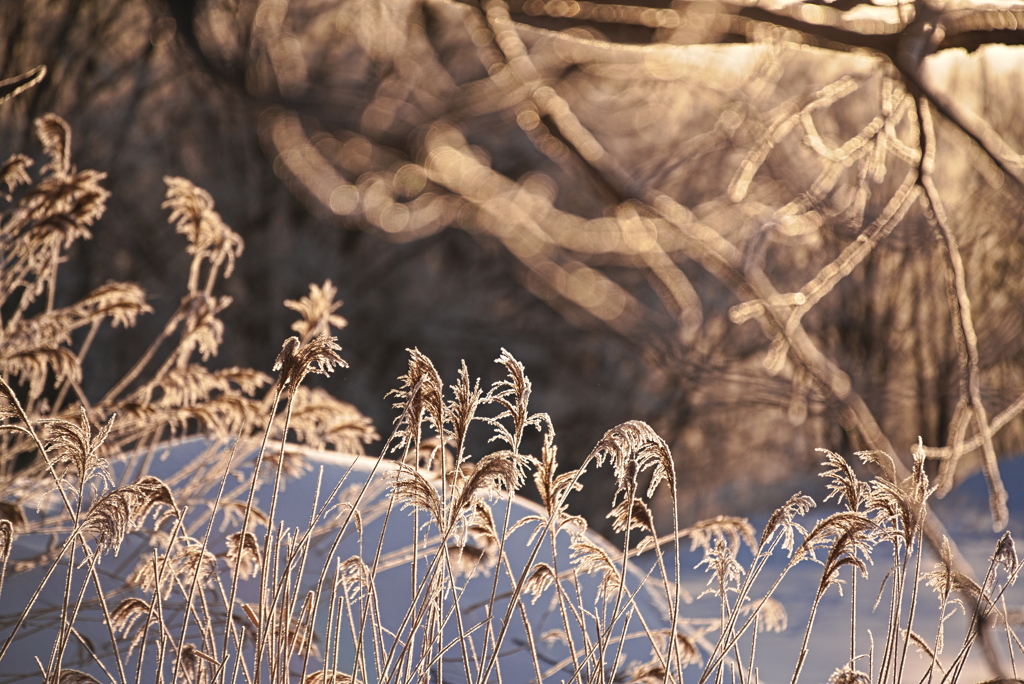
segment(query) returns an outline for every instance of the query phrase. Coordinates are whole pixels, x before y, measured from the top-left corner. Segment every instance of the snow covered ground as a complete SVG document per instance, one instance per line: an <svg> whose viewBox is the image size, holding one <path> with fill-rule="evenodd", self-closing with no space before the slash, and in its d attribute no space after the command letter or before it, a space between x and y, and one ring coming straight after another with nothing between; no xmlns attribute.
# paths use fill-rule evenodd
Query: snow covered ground
<svg viewBox="0 0 1024 684"><path fill-rule="evenodd" d="M339 561L366 552L381 535L385 513L390 516L382 552L389 566L378 578L381 621L396 630L413 600L409 556L403 552L415 523L410 510L387 511L385 468L374 471L375 460L309 452L311 468L299 478L288 481L282 495L280 513L286 525L305 529L315 502L344 475L347 479L341 497L352 496L369 478L377 482L360 504L362 536L346 535L332 551L334 534L324 534L315 544L306 564L310 587L331 553ZM756 664L762 681L786 683L791 678L820 571L819 565L804 563L794 568L775 594L787 610L789 628L781 633L763 633L758 636ZM64 587L62 576L50 581L26 623L0 662L0 683L39 677L38 657L45 666L56 634L53 616L59 615ZM982 571L999 537L989 526L984 483L978 474L936 505L937 511L976 570ZM799 681L809 684L821 684L849 658L850 601L831 588L819 609L808 658ZM563 641L536 637L562 628L552 604L543 598L536 603L527 602L526 622L541 647L545 681L558 682L568 674L563 664L567 655ZM871 578L859 585L858 652L867 653L870 631L878 645L883 640L885 612L870 613L888 562L878 549ZM536 668L521 646L531 638L522 618L513 620L500 657L503 684L523 684L535 679ZM8 573L0 600L0 639L6 639L16 618L43 575L43 569ZM626 585L637 592L637 604L650 630L669 625L657 582L644 582L648 562L643 556L631 568ZM153 550L149 536L131 534L117 557L104 558L102 577L108 588L126 580L130 572ZM150 463L150 472L180 487L196 476L187 469L203 445L193 440L166 451ZM493 585L491 573L477 571L466 576L459 601L465 622L484 624ZM1024 530L1024 460L1004 463L1003 472L1010 495L1011 530L1019 539ZM86 605L76 625L82 637L102 650L111 640L98 607ZM539 561L552 562L550 550L538 557L528 557L529 530L524 528L510 536L506 549L512 569ZM931 591L923 587L915 628L930 644L939 606ZM707 574L693 567L702 559L699 552L683 556L683 586L695 597L706 588ZM19 536L11 556L14 561L42 553L54 542L45 534ZM509 507L494 505L496 526L504 526L506 512L512 522L543 512L531 502L517 500ZM89 672L102 681L111 680L86 655L80 642L73 642L64 664ZM717 597L707 596L685 606L684 618L717 617ZM649 643L639 639L625 642L622 658L635 664L650 657ZM962 681L980 681L990 677L978 650ZM581 602L593 605L598 579L596 575L581 575ZM948 623L947 652L961 639L967 619L957 616ZM444 665L445 682L466 680L459 662ZM786 561L780 554L764 572L764 581L775 579ZM256 601L256 582L242 583L242 602ZM502 596L511 591L510 573L501 574L496 594ZM911 650L909 671L922 672L926 661ZM805 528L834 509L816 508L806 517ZM353 653L341 638L339 662L351 661ZM567 539L555 551L564 563L570 554ZM1023 602L1019 588L1006 598L1013 608ZM325 612L315 626L318 635L327 632ZM484 630L478 630L472 648L483 649ZM614 554L605 541L591 535L592 542ZM922 570L930 570L935 558L927 555ZM210 549L223 554L223 543L215 540ZM767 516L753 521L759 535ZM266 506L267 487L262 488L259 499ZM509 606L506 599L497 605L500 614Z"/></svg>
<svg viewBox="0 0 1024 684"><path fill-rule="evenodd" d="M758 636L757 663L762 680L769 682L789 682L799 653L799 646L821 572L821 565L805 562L795 567L780 586L776 596L787 610L789 628L781 633L764 633ZM980 579L1002 534L993 531L987 503L987 491L983 476L979 473L965 481L943 499L932 499L933 508ZM828 591L818 611L810 643L810 653L800 676L800 682L821 684L849 658L850 612L849 590L847 584L842 597L834 587ZM866 654L870 630L877 645L883 640L887 614L885 604L872 611L886 570L892 561L888 545L880 545L874 555L869 578L858 585L857 652ZM1024 459L1001 462L1001 473L1010 496L1010 519L1008 529L1016 540L1024 538ZM914 625L917 632L931 645L939 613L938 599L932 590L922 583ZM967 682L983 681L994 677L983 658L981 648L976 644L960 681ZM968 619L959 613L946 623L946 663L953 657L963 638ZM923 674L930 661L911 647L908 657L908 673ZM1019 610L1024 603L1024 584L1019 583L1006 593L1008 608ZM718 610L716 597L705 597L690 607L694 613L712 615ZM810 529L814 521L838 510L834 505L820 505L808 514L804 526ZM685 585L695 595L702 591L707 578L694 571ZM777 556L763 575L770 579L777 577L785 563L785 556ZM927 548L920 571L927 572L934 568L938 557ZM1004 635L996 631L994 640L1002 649L1004 667L1009 667ZM759 534L767 520L766 515L751 520ZM1017 677L1024 677L1024 664L1018 663ZM691 567L699 561L699 554L689 558ZM868 663L861 661L858 668L866 671ZM848 568L843 576L849 578Z"/></svg>

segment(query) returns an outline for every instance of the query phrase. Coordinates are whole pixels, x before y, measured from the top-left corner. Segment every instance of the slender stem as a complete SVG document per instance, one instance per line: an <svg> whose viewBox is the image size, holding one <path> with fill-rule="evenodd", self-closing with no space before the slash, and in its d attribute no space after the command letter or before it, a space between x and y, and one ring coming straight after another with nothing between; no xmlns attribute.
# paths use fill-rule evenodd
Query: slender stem
<svg viewBox="0 0 1024 684"><path fill-rule="evenodd" d="M179 306L178 310L174 313L159 335L153 341L142 356L122 379L112 388L106 394L99 403L104 406L112 403L130 384L136 380L155 355L161 346L177 328L184 316L183 306Z"/></svg>
<svg viewBox="0 0 1024 684"><path fill-rule="evenodd" d="M813 601L802 641L797 663L791 680L791 684L796 684L807 656L809 639L819 604L824 592L819 588Z"/></svg>
<svg viewBox="0 0 1024 684"><path fill-rule="evenodd" d="M851 579L851 607L850 630L850 667L853 668L856 657L856 637L857 593L858 571L856 567L851 567L852 576Z"/></svg>
<svg viewBox="0 0 1024 684"><path fill-rule="evenodd" d="M280 399L283 389L279 383L274 392L274 398L271 411L259 450L256 454L250 486L242 521L240 544L233 568L231 589L225 612L230 623L237 595L239 578L239 570L244 554L245 535L247 534L256 490L259 482L259 473L264 457L275 415L275 411ZM227 655L229 644L229 637L232 630L225 629L223 644L223 652ZM236 681L242 658L236 658L231 680ZM257 661L257 672L256 676L258 680L259 667ZM267 524L272 526L272 521L268 520ZM224 669L222 676L227 673Z"/></svg>

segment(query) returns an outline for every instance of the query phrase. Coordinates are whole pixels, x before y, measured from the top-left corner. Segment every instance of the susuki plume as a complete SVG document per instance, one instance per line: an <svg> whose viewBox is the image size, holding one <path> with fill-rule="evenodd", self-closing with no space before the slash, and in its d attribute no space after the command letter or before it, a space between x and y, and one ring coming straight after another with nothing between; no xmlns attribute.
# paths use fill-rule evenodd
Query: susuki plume
<svg viewBox="0 0 1024 684"><path fill-rule="evenodd" d="M870 684L871 680L870 676L866 673L859 671L848 666L836 670L829 678L827 684Z"/></svg>
<svg viewBox="0 0 1024 684"><path fill-rule="evenodd" d="M148 383L137 391L133 398L136 402L146 405L152 404L168 407L182 407L199 405L221 395L239 393L244 396L253 396L260 387L268 383L269 379L265 374L247 369L233 368L212 371L200 364L190 364L177 368L171 369L156 382Z"/></svg>
<svg viewBox="0 0 1024 684"><path fill-rule="evenodd" d="M36 134L43 146L44 151L50 159L49 163L42 169L44 173L48 171L57 176L65 176L71 172L70 150L71 146L71 133L70 126L59 116L55 114L46 114L35 121Z"/></svg>
<svg viewBox="0 0 1024 684"><path fill-rule="evenodd" d="M566 498L573 491L581 491L583 486L580 480L580 473L578 469L558 473L557 447L554 443L554 431L550 424L544 434L541 457L537 462L533 478L543 505L549 517L555 520L558 528L570 518L566 513L568 507Z"/></svg>
<svg viewBox="0 0 1024 684"><path fill-rule="evenodd" d="M107 460L100 454L100 449L109 434L115 419L113 414L95 436L85 408L80 407L79 423L58 419L44 419L40 422L47 427L48 456L52 461L73 463L81 487L96 474L109 483Z"/></svg>
<svg viewBox="0 0 1024 684"><path fill-rule="evenodd" d="M344 588L346 595L351 597L367 590L372 586L372 574L370 569L362 558L358 556L353 556L341 563L338 574L338 582Z"/></svg>
<svg viewBox="0 0 1024 684"><path fill-rule="evenodd" d="M856 453L864 462L878 466L882 472L882 476L874 478L870 484L870 493L866 501L867 507L871 510L879 511L898 526L892 527L886 526L881 529L887 533L890 539L900 539L909 549L913 547L923 519L927 512L927 499L935 489L929 486L929 480L924 468L924 454L919 450L914 451L914 465L911 475L901 481L897 478L892 457L884 452L874 451Z"/></svg>
<svg viewBox="0 0 1024 684"><path fill-rule="evenodd" d="M645 422L633 420L624 423L606 432L591 453L600 467L606 457L612 463L620 491L628 491L636 486L636 479L641 473L649 468L653 469L646 497L651 498L661 481L665 481L673 492L676 485L674 464L668 444Z"/></svg>
<svg viewBox="0 0 1024 684"><path fill-rule="evenodd" d="M129 653L139 646L145 638L145 634L150 623L152 612L151 604L138 597L128 597L119 602L111 612L109 618L110 627L116 633L125 638L132 630L136 630L131 642ZM137 631L135 626L140 620L144 620Z"/></svg>
<svg viewBox="0 0 1024 684"><path fill-rule="evenodd" d="M796 517L805 515L816 504L811 497L797 493L789 498L785 504L774 511L770 517L760 540L760 546L764 546L775 530L781 528L782 532L782 548L788 551L793 552L795 541L795 531L806 535L806 529L794 521Z"/></svg>
<svg viewBox="0 0 1024 684"><path fill-rule="evenodd" d="M146 302L145 292L138 285L131 283L109 282L97 288L84 298L63 310L55 310L54 314L66 312L67 326L73 330L84 325L92 323L102 317L109 318L113 327L134 327L139 315L152 313L152 309Z"/></svg>
<svg viewBox="0 0 1024 684"><path fill-rule="evenodd" d="M408 505L419 508L429 513L434 522L439 528L444 529L445 517L441 500L437 491L433 485L425 479L418 469L406 463L400 463L396 472L392 490L394 499L404 505Z"/></svg>
<svg viewBox="0 0 1024 684"><path fill-rule="evenodd" d="M134 483L117 488L100 497L91 507L82 522L82 531L94 535L97 545L97 552L103 553L112 549L116 555L126 534L139 525L156 506L165 506L177 516L178 510L168 486L156 477L146 476Z"/></svg>
<svg viewBox="0 0 1024 684"><path fill-rule="evenodd" d="M347 324L346 319L335 313L342 305L341 300L336 299L337 289L328 278L322 286L310 282L309 293L298 300L284 300L284 306L300 314L301 319L292 324L291 329L297 333L302 341L307 341L315 335L323 333L329 334L333 329L342 330Z"/></svg>
<svg viewBox="0 0 1024 684"><path fill-rule="evenodd" d="M7 186L8 193L13 192L17 187L31 182L31 178L27 170L32 164L32 160L24 154L17 153L10 156L0 167L0 182ZM9 195L6 199L10 200Z"/></svg>
<svg viewBox="0 0 1024 684"><path fill-rule="evenodd" d="M632 499L624 498L605 516L612 519L612 527L615 532L621 533L633 529L640 529L653 535L654 531L653 515L650 509L642 500L634 498Z"/></svg>
<svg viewBox="0 0 1024 684"><path fill-rule="evenodd" d="M213 666L219 665L219 661L204 653L191 643L186 643L180 648L178 659L182 672L187 680L199 684L207 684L211 679L209 669Z"/></svg>
<svg viewBox="0 0 1024 684"><path fill-rule="evenodd" d="M217 570L217 559L201 541L186 536L177 538L173 548L165 555L157 555L155 563L152 557L143 556L131 577L131 584L152 595L159 594L163 600L167 600L173 587L179 584L187 585L195 579L199 586L204 586Z"/></svg>
<svg viewBox="0 0 1024 684"><path fill-rule="evenodd" d="M2 591L7 565L15 535L12 523L9 519L0 519L0 591Z"/></svg>
<svg viewBox="0 0 1024 684"><path fill-rule="evenodd" d="M512 451L517 452L526 428L530 426L540 430L551 422L546 414L529 414L529 402L532 391L532 383L526 375L524 365L503 348L497 362L506 368L507 378L494 384L484 401L498 404L503 410L497 417L485 419L495 428L495 434L492 440L500 440L508 444ZM506 418L510 418L512 422L511 430L501 421Z"/></svg>
<svg viewBox="0 0 1024 684"><path fill-rule="evenodd" d="M839 503L844 500L849 509L853 511L859 510L867 498L870 492L869 484L858 479L848 461L840 455L825 449L816 449L825 455L824 465L828 469L818 475L830 479L827 485L829 493L825 501L835 497Z"/></svg>
<svg viewBox="0 0 1024 684"><path fill-rule="evenodd" d="M668 652L675 648L679 650L682 665L702 663L702 659L701 652L696 639L691 637L680 630L676 629L669 631L659 631L655 636L662 638L667 642L663 652Z"/></svg>
<svg viewBox="0 0 1024 684"><path fill-rule="evenodd" d="M925 574L923 578L927 580L927 585L933 588L944 603L956 589L956 580L954 573L950 547L948 538L944 537L941 549L939 562L936 563L933 571Z"/></svg>
<svg viewBox="0 0 1024 684"><path fill-rule="evenodd" d="M179 177L165 176L164 181L167 186L166 200L161 206L171 210L169 221L175 225L176 231L184 235L190 243L186 251L194 257L189 280L189 292L194 293L199 290L200 264L203 259L208 259L215 271L223 266L223 277L229 277L233 272L235 261L241 254L244 248L244 243L238 234L231 230L214 209L214 201L210 194L187 179Z"/></svg>
<svg viewBox="0 0 1024 684"><path fill-rule="evenodd" d="M1017 554L1015 548L1015 544L1010 531L1006 531L1001 537L991 558L991 562L1003 566L1007 574L1013 577L1017 571L1019 563Z"/></svg>
<svg viewBox="0 0 1024 684"><path fill-rule="evenodd" d="M58 684L100 684L100 681L89 675L78 670L66 668L61 670L57 680Z"/></svg>
<svg viewBox="0 0 1024 684"><path fill-rule="evenodd" d="M259 544L253 532L234 532L226 538L227 549L226 559L233 574L237 574L242 580L258 575L261 563L261 556Z"/></svg>
<svg viewBox="0 0 1024 684"><path fill-rule="evenodd" d="M337 367L347 368L348 364L337 353L342 349L337 343L337 338L321 333L304 345L295 337L287 338L273 366L273 371L279 371L278 383L281 388L293 390L299 386L307 374L311 372L327 376Z"/></svg>
<svg viewBox="0 0 1024 684"><path fill-rule="evenodd" d="M490 505L486 501L479 500L474 503L464 521L467 535L475 539L480 546L488 551L498 547L500 542L499 535Z"/></svg>
<svg viewBox="0 0 1024 684"><path fill-rule="evenodd" d="M700 546L706 554L718 540L722 539L727 541L734 554L738 553L741 543L745 543L751 550L758 546L754 534L754 529L747 519L733 516L717 516L713 518L700 521L678 532L679 537L689 537L691 542L690 548L691 552Z"/></svg>
<svg viewBox="0 0 1024 684"><path fill-rule="evenodd" d="M398 424L396 435L399 439L397 449L405 449L409 447L419 447L418 443L421 438L421 423L426 419L438 434L442 434L447 415L447 410L443 397L443 384L439 374L430 359L416 348L407 349L409 356L408 371L400 377L401 387L391 391L387 396L394 396L399 400L393 406L402 412L395 420Z"/></svg>
<svg viewBox="0 0 1024 684"><path fill-rule="evenodd" d="M663 684L667 678L667 671L664 665L659 662L649 662L634 668L631 672L628 681L629 684Z"/></svg>
<svg viewBox="0 0 1024 684"><path fill-rule="evenodd" d="M81 380L81 368L74 354L68 348L41 344L26 348L20 348L16 345L4 348L0 353L0 367L17 377L19 381L29 386L29 401L33 402L40 397L47 384L48 375L52 375L55 381L77 383Z"/></svg>
<svg viewBox="0 0 1024 684"><path fill-rule="evenodd" d="M537 599L549 588L554 585L557 579L553 570L547 563L537 563L532 570L523 585L523 593L532 597L532 603L536 603Z"/></svg>
<svg viewBox="0 0 1024 684"><path fill-rule="evenodd" d="M223 340L224 324L219 315L231 305L233 299L228 296L211 296L203 292L187 295L182 302L181 310L183 314L184 322L181 339L175 354L181 364L187 363L194 353L198 353L201 359L205 362L218 354L220 346Z"/></svg>
<svg viewBox="0 0 1024 684"><path fill-rule="evenodd" d="M456 384L452 385L453 398L448 407L448 414L452 427L452 432L456 446L460 451L464 447L466 436L482 399L482 394L479 378L471 385L468 369L463 359L460 367Z"/></svg>
<svg viewBox="0 0 1024 684"><path fill-rule="evenodd" d="M598 595L607 598L614 594L620 587L622 580L621 574L606 550L590 539L582 531L571 533L570 556L570 561L577 567L578 571L585 573L596 573L601 575L601 580L598 590Z"/></svg>
<svg viewBox="0 0 1024 684"><path fill-rule="evenodd" d="M711 587L707 589L700 595L709 594L718 596L724 600L724 592L735 591L745 571L743 567L736 559L735 554L724 539L718 539L713 547L706 550L703 558L695 567L706 566L706 570L713 573L707 583Z"/></svg>
<svg viewBox="0 0 1024 684"><path fill-rule="evenodd" d="M788 623L788 615L783 604L777 599L767 597L762 600L749 602L740 607L738 612L742 615L746 615L756 607L758 611L758 619L757 624L759 631L779 633L786 630Z"/></svg>
<svg viewBox="0 0 1024 684"><path fill-rule="evenodd" d="M812 551L814 547L823 545L825 537L834 539L825 560L819 590L823 592L829 586L838 582L838 573L841 568L848 565L860 571L861 575L866 577L868 573L867 563L874 545L877 528L874 522L865 515L851 511L841 511L819 521L805 539L800 549Z"/></svg>
<svg viewBox="0 0 1024 684"><path fill-rule="evenodd" d="M971 580L954 569L949 539L944 537L940 553L940 559L932 571L923 574L922 579L935 593L939 599L941 613L939 617L935 640L935 650L940 652L944 649L945 622L957 609L966 614L966 606L962 596L980 599L982 590Z"/></svg>
<svg viewBox="0 0 1024 684"><path fill-rule="evenodd" d="M493 560L493 556L485 549L470 543L464 544L450 544L446 546L448 560L456 577L472 577L484 568L488 567Z"/></svg>
<svg viewBox="0 0 1024 684"><path fill-rule="evenodd" d="M77 240L92 238L89 230L105 212L107 200L111 194L99 184L106 178L106 174L88 169L64 175L52 174L44 177L28 190L18 203L19 212L15 213L11 223L4 229L11 238L15 229L28 229L23 235L34 242L19 244L20 249L9 256L19 257L25 262L44 254L52 255L58 250L67 248ZM40 254L35 255L24 252L24 248L41 249ZM42 269L40 273L49 273Z"/></svg>
<svg viewBox="0 0 1024 684"><path fill-rule="evenodd" d="M517 455L510 451L501 451L486 455L478 462L459 493L455 507L455 511L462 511L484 495L490 490L503 489L511 494L521 488L525 480L525 476L522 470L522 459L517 459Z"/></svg>

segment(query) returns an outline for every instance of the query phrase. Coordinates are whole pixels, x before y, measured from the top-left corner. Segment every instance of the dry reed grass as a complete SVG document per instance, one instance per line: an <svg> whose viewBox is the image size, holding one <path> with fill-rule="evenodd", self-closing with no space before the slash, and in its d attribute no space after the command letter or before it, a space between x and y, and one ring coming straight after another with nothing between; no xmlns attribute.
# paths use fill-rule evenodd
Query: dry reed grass
<svg viewBox="0 0 1024 684"><path fill-rule="evenodd" d="M865 482L839 454L825 452L824 475L843 510L803 527L814 501L798 493L772 515L759 539L747 521L723 516L682 529L677 515L658 521L649 503L661 488L675 490L678 475L667 443L643 421L628 421L608 431L577 469L560 469L552 420L529 406L532 387L522 364L504 349L496 361L506 376L485 390L464 365L448 388L428 357L414 349L394 396L398 417L378 456L356 456L336 483L317 473L305 524L284 524L286 486L310 475L312 464L287 438L358 454L377 434L355 408L303 384L307 376L346 367L332 330L344 325L329 281L287 305L302 316L274 364L277 380L251 369L208 370L204 364L219 352L227 297L216 293L242 251L242 239L223 223L209 194L182 178L167 178L170 221L185 238L192 261L180 306L131 371L95 401L81 382L80 366L100 325L129 326L149 309L138 287L113 283L66 307L55 306L59 267L74 241L88 238L107 201L101 173L76 169L70 158L70 127L49 114L36 123L47 162L34 178L27 155L11 156L0 179L8 188L0 215L0 350L2 406L0 562L0 682L34 675L48 682L492 682L604 682L757 681L757 633L786 621L774 592L796 565L816 561L823 566L790 681L798 683L823 596L849 580L851 613L849 653L837 654L834 682L906 682L908 652L919 649L931 662L920 682L958 682L974 643L996 625L1005 636L1014 679L1021 645L1005 601L1022 568L1008 533L1000 542L980 583L956 571L948 549L934 571L922 572L922 541L931 485L918 447L910 475L901 475L892 456L875 451L858 454L877 474ZM568 513L567 501L582 489L581 476L608 464L616 482L609 514L625 541L617 550L588 532L586 521ZM857 639L857 584L880 545L891 547L886 631L878 643ZM684 537L701 550L719 617L711 622L688 619L680 553ZM210 442L163 479L156 477L158 446L186 434L203 434ZM937 625L914 622L922 582L936 590L941 612ZM947 647L943 627L957 606L967 613L970 627L961 645ZM395 572L404 573L408 602L397 617L385 612ZM469 435L477 429L490 430L490 453L471 453ZM541 503L531 508L516 497L532 477ZM540 453L527 453L522 444L528 431L542 435ZM764 577L771 556L787 556L780 574ZM37 673L10 673L26 657L36 658ZM3 591L24 577L36 586L28 592ZM538 604L555 626L539 634ZM645 572L631 560L640 553L653 559ZM484 600L469 606L471 585L482 589Z"/></svg>

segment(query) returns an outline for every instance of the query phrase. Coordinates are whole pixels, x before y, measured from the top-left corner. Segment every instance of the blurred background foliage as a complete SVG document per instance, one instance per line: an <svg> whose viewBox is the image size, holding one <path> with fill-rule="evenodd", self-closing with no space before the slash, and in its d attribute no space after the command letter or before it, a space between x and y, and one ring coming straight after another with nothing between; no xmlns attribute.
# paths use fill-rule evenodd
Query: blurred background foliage
<svg viewBox="0 0 1024 684"><path fill-rule="evenodd" d="M232 297L221 363L268 369L295 316L279 304L328 279L338 288L349 324L340 340L351 369L330 381L333 392L363 409L385 433L393 417L384 394L406 368L406 347L420 347L450 379L462 358L489 382L501 346L523 361L534 384L533 407L553 415L563 459L578 463L608 427L632 418L648 421L669 441L678 462L682 521L773 506L814 477L815 450L890 449L906 460L919 435L936 457L934 470L948 487L986 464L997 520L1001 485L992 462L1022 448L1024 369L1024 243L1021 239L1024 127L1017 112L1024 61L1018 49L989 43L1016 42L1016 10L958 4L690 2L608 4L567 0L488 0L474 5L437 0L8 0L0 5L0 79L46 64L46 82L0 108L0 151L33 151L31 120L54 111L70 122L76 163L107 172L110 210L63 272L69 301L110 279L137 281L152 295L156 315L140 319L140 334L97 340L83 385L105 387L122 375L181 295L169 289L189 265L160 208L163 175L185 176L211 193L223 218L247 243L227 291Z"/></svg>

